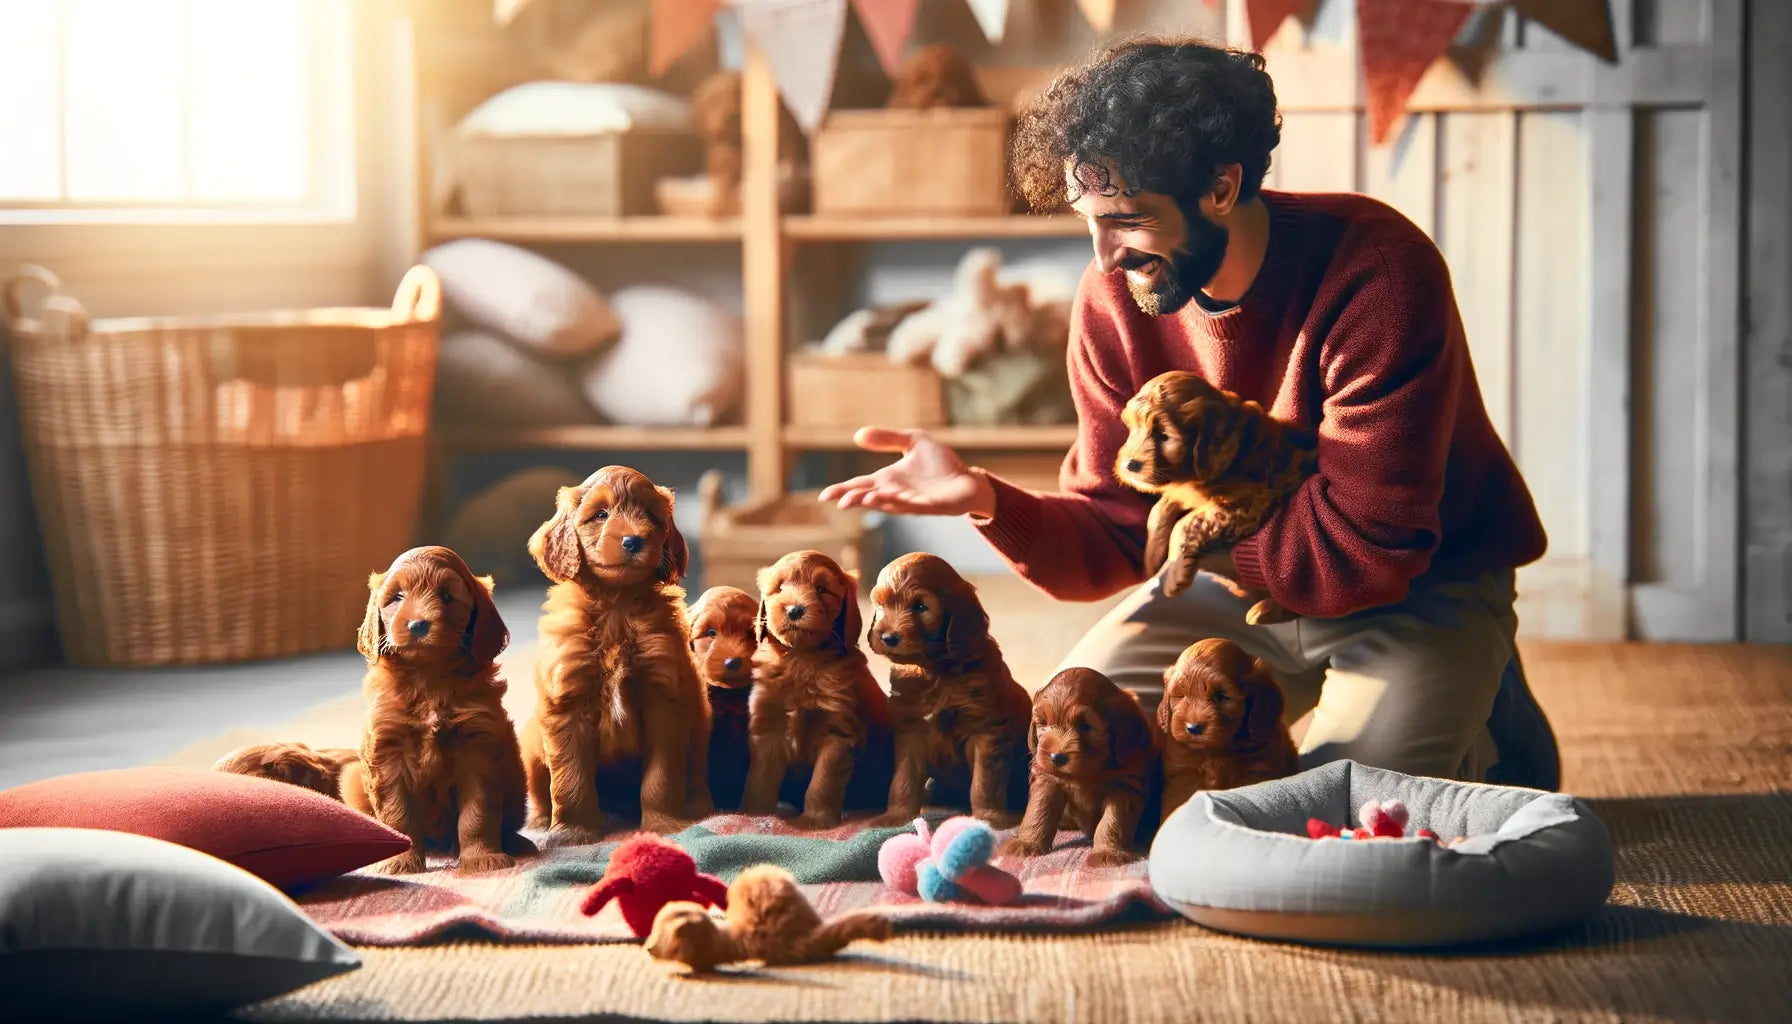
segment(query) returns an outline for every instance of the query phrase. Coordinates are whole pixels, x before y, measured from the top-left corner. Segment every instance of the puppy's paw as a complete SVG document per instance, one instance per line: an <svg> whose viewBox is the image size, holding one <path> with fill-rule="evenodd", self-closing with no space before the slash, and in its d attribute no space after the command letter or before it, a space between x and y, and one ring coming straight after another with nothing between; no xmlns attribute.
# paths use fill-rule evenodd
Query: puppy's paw
<svg viewBox="0 0 1792 1024"><path fill-rule="evenodd" d="M1097 868L1120 867L1140 859L1139 855L1130 851L1103 847L1092 850L1085 859L1086 866Z"/></svg>
<svg viewBox="0 0 1792 1024"><path fill-rule="evenodd" d="M603 834L600 827L579 826L564 824L553 826L546 836L543 844L545 848L554 849L571 846L593 845L602 841Z"/></svg>
<svg viewBox="0 0 1792 1024"><path fill-rule="evenodd" d="M537 813L531 812L526 819L524 826L533 831L544 832L549 830L552 825L551 816L547 813Z"/></svg>
<svg viewBox="0 0 1792 1024"><path fill-rule="evenodd" d="M842 817L837 813L823 812L807 812L790 820L791 826L799 830L814 831L830 829L839 825Z"/></svg>
<svg viewBox="0 0 1792 1024"><path fill-rule="evenodd" d="M1176 558L1169 562L1162 574L1162 592L1169 597L1177 596L1188 588L1195 578L1196 568L1192 559Z"/></svg>
<svg viewBox="0 0 1792 1024"><path fill-rule="evenodd" d="M1048 845L1033 839L1016 836L1003 843L998 851L999 856L1021 858L1042 855L1050 851Z"/></svg>
<svg viewBox="0 0 1792 1024"><path fill-rule="evenodd" d="M899 810L891 810L866 822L868 826L877 828L906 826L912 824L920 815L919 811L912 813Z"/></svg>
<svg viewBox="0 0 1792 1024"><path fill-rule="evenodd" d="M1019 823L1021 816L1016 813L1001 810L989 809L973 811L973 817L983 821L994 829L1001 830L1013 827Z"/></svg>
<svg viewBox="0 0 1792 1024"><path fill-rule="evenodd" d="M677 817L659 812L644 812L641 823L642 829L664 835L676 834L690 827L692 823Z"/></svg>
<svg viewBox="0 0 1792 1024"><path fill-rule="evenodd" d="M509 854L497 851L476 848L462 850L456 864L456 872L462 874L484 873L501 870L514 866L515 861Z"/></svg>
<svg viewBox="0 0 1792 1024"><path fill-rule="evenodd" d="M712 798L706 797L692 800L686 810L687 815L695 820L701 820L713 816L716 812L716 807Z"/></svg>
<svg viewBox="0 0 1792 1024"><path fill-rule="evenodd" d="M1274 600L1266 598L1257 602L1245 615L1246 623L1252 625L1278 624L1293 621L1299 617Z"/></svg>
<svg viewBox="0 0 1792 1024"><path fill-rule="evenodd" d="M425 858L420 851L412 850L377 863L368 869L375 873L385 875L396 875L421 873L426 870Z"/></svg>

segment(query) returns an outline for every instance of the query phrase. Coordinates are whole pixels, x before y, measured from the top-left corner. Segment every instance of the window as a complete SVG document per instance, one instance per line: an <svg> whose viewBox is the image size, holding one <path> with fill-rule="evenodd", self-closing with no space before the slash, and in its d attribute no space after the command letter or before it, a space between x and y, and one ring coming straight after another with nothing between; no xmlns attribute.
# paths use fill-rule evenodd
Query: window
<svg viewBox="0 0 1792 1024"><path fill-rule="evenodd" d="M344 220L353 218L352 0L0 0L0 219L8 222Z"/></svg>

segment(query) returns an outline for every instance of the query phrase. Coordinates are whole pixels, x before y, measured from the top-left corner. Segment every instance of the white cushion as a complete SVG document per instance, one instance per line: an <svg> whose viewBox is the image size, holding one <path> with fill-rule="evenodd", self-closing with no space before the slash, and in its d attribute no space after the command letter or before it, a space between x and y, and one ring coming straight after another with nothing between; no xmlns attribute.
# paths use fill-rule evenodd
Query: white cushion
<svg viewBox="0 0 1792 1024"><path fill-rule="evenodd" d="M190 1018L229 1011L358 968L361 957L307 918L286 895L243 869L187 847L137 834L96 829L0 828L0 1007L8 1020Z"/></svg>
<svg viewBox="0 0 1792 1024"><path fill-rule="evenodd" d="M547 356L570 357L593 353L615 339L621 327L605 296L571 270L526 249L493 240L470 238L444 243L425 252L421 260L439 275L446 303L469 323L492 330Z"/></svg>
<svg viewBox="0 0 1792 1024"><path fill-rule="evenodd" d="M435 398L438 418L449 425L459 423L489 423L516 426L553 426L594 422L597 418L579 391L576 371L569 366L543 361L492 332L476 329L455 330L441 341Z"/></svg>
<svg viewBox="0 0 1792 1024"><path fill-rule="evenodd" d="M593 362L583 383L587 399L602 417L617 424L673 426L709 426L731 413L740 398L744 369L740 319L707 299L683 289L657 285L640 285L617 290L610 301L623 326L621 338Z"/></svg>
<svg viewBox="0 0 1792 1024"><path fill-rule="evenodd" d="M488 137L544 136L578 136L646 129L689 130L691 122L690 102L665 91L635 84L538 81L511 87L484 101L459 123L461 134Z"/></svg>
<svg viewBox="0 0 1792 1024"><path fill-rule="evenodd" d="M1572 925L1603 907L1615 879L1611 836L1583 802L1566 794L1409 776L1344 760L1271 782L1198 794L1164 821L1150 851L1149 876L1157 896L1192 920L1214 929L1265 938L1331 944L1399 947L1449 945L1517 936ZM1366 801L1404 801L1409 811L1408 834L1426 826L1445 839L1469 835L1470 842L1449 849L1424 838L1368 840L1310 839L1305 831L1308 818L1355 827L1354 812Z"/></svg>

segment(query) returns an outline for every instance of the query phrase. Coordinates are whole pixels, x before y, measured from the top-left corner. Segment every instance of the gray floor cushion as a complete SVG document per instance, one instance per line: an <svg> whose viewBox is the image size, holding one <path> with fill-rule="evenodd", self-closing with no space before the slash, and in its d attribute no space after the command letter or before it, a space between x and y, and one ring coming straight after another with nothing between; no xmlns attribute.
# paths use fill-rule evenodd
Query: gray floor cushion
<svg viewBox="0 0 1792 1024"><path fill-rule="evenodd" d="M1341 760L1274 782L1198 794L1163 823L1148 860L1151 882L1159 897L1198 924L1235 934L1321 944L1403 947L1449 945L1523 935L1570 925L1602 907L1613 885L1613 851L1609 834L1584 803L1569 795L1417 777ZM1428 839L1313 840L1305 832L1309 818L1356 826L1356 810L1369 800L1404 802L1410 813L1409 836L1423 825L1443 837L1470 836L1470 842L1447 849Z"/></svg>

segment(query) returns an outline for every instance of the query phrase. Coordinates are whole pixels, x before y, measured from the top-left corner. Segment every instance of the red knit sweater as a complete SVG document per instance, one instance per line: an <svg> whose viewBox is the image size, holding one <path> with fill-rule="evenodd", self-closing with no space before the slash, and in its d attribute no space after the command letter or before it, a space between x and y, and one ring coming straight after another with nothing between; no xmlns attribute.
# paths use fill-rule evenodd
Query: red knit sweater
<svg viewBox="0 0 1792 1024"><path fill-rule="evenodd" d="M1445 263L1430 239L1394 209L1362 195L1263 192L1272 225L1264 264L1243 302L1216 315L1191 302L1175 315L1153 318L1136 309L1121 274L1102 275L1092 264L1079 285L1067 361L1079 420L1078 439L1061 467L1059 494L1032 493L994 477L996 514L977 528L1024 579L1061 600L1095 600L1141 581L1145 520L1153 499L1118 484L1113 477L1114 458L1125 435L1119 410L1143 383L1163 371L1192 368L1218 387L1258 400L1272 415L1318 430L1318 469L1254 535L1233 549L1240 580L1303 616L1332 617L1400 600L1418 578L1460 578L1535 561L1545 550L1546 536L1524 481L1485 413Z"/></svg>

